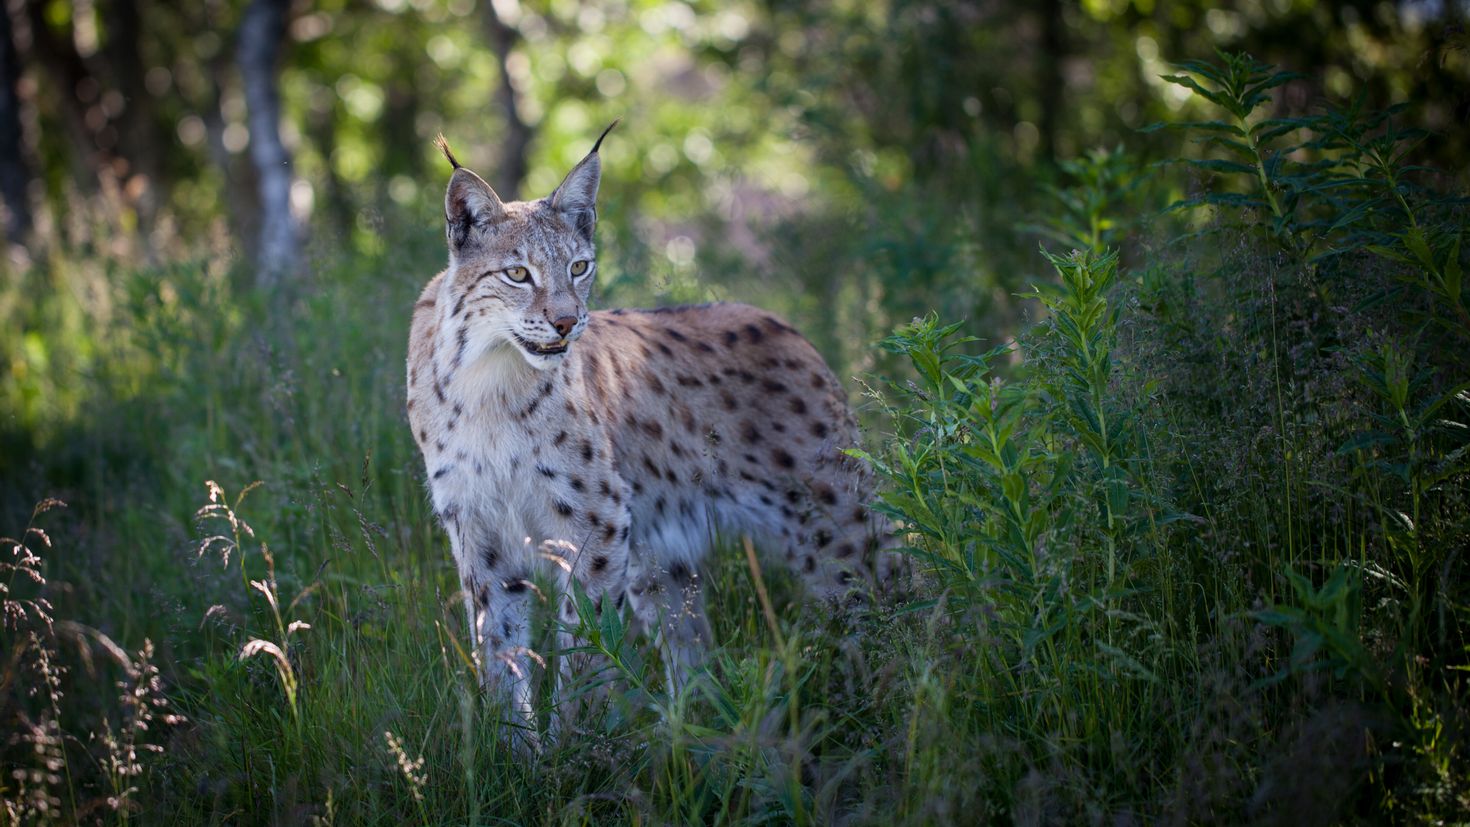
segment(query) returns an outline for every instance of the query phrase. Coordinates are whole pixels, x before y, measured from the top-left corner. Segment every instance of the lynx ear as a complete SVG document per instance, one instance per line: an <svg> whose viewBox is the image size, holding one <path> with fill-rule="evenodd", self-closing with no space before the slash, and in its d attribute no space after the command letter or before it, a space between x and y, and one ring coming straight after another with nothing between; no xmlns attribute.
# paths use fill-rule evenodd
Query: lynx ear
<svg viewBox="0 0 1470 827"><path fill-rule="evenodd" d="M616 120L604 130L586 157L575 166L548 199L551 207L565 215L576 229L590 242L596 220L596 199L600 182L601 164L598 152L603 139L620 122Z"/></svg>
<svg viewBox="0 0 1470 827"><path fill-rule="evenodd" d="M447 189L445 201L446 235L452 249L458 251L471 239L477 229L485 228L498 222L506 216L501 199L486 182L473 172L463 167L456 167Z"/></svg>

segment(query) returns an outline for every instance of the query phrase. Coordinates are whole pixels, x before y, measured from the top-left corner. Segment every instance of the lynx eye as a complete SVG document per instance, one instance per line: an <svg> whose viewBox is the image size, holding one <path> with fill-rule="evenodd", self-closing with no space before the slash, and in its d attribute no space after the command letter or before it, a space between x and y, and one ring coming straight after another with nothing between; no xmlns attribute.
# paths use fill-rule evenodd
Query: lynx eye
<svg viewBox="0 0 1470 827"><path fill-rule="evenodd" d="M590 264L587 260L577 260L570 265L570 274L575 277L579 277L586 274L589 270Z"/></svg>
<svg viewBox="0 0 1470 827"><path fill-rule="evenodd" d="M530 278L530 274L528 269L524 267L511 267L503 271L506 277L511 281L518 284L527 282Z"/></svg>

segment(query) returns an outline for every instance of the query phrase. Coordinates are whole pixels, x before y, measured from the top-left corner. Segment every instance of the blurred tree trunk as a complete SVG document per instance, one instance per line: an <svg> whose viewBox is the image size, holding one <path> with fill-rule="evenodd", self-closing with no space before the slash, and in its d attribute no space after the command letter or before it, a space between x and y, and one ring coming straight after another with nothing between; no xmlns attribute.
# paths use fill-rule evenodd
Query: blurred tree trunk
<svg viewBox="0 0 1470 827"><path fill-rule="evenodd" d="M1041 25L1038 88L1041 110L1039 128L1039 155L1043 160L1054 163L1057 159L1057 136L1059 116L1066 104L1065 83L1061 67L1066 56L1066 27L1060 0L1042 0L1038 5Z"/></svg>
<svg viewBox="0 0 1470 827"><path fill-rule="evenodd" d="M155 128L153 98L148 92L144 80L145 70L141 47L141 21L138 2L101 3L107 33L101 51L110 83L123 97L123 108L116 116L117 144L121 157L127 162L118 171L126 198L137 213L145 250L151 251L148 235L166 198L161 149L171 143L171 136L159 134Z"/></svg>
<svg viewBox="0 0 1470 827"><path fill-rule="evenodd" d="M26 244L31 226L32 218L28 198L29 172L23 156L18 85L20 69L9 15L0 10L0 194L7 210L5 229L6 237L13 243Z"/></svg>
<svg viewBox="0 0 1470 827"><path fill-rule="evenodd" d="M282 142L279 129L281 109L276 70L286 32L290 0L252 0L241 21L237 52L248 112L250 158L257 174L260 200L261 224L256 253L257 285L270 288L294 268L297 254L296 227L291 215L290 192L292 177L290 157Z"/></svg>
<svg viewBox="0 0 1470 827"><path fill-rule="evenodd" d="M531 128L520 115L518 107L518 94L512 81L508 66L512 51L520 42L519 32L500 17L493 2L486 0L483 5L487 38L496 56L499 73L499 84L496 91L495 100L505 119L506 133L500 142L501 150L497 174L491 177L494 187L503 198L517 199L528 168L527 154L532 136Z"/></svg>
<svg viewBox="0 0 1470 827"><path fill-rule="evenodd" d="M23 10L23 23L28 28L29 42L28 57L49 76L56 99L55 103L73 150L68 156L73 178L86 194L98 192L102 171L110 167L112 160L111 152L99 143L97 131L90 126L87 119L88 104L79 97L85 81L95 80L71 39L59 37L45 19L44 4L36 0L26 0ZM64 211L64 205L56 205L59 211Z"/></svg>
<svg viewBox="0 0 1470 827"><path fill-rule="evenodd" d="M223 193L231 238L242 240L256 238L260 225L255 183L251 168L247 164L239 163L225 146L224 135L226 125L223 111L224 87L230 61L228 52L222 51L208 62L210 83L208 99L200 107L200 116L205 128L207 157L219 172L224 183Z"/></svg>

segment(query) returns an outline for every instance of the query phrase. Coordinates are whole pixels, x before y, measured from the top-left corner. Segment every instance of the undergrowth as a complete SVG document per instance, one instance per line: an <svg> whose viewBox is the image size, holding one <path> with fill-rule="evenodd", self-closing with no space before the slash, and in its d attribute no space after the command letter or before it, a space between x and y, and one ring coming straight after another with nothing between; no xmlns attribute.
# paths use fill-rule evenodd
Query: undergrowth
<svg viewBox="0 0 1470 827"><path fill-rule="evenodd" d="M907 599L870 608L853 628L803 599L793 579L733 537L702 574L717 642L709 668L678 692L665 684L659 654L618 615L579 602L581 652L555 652L555 611L540 612L538 704L563 706L568 728L532 760L514 752L503 715L479 693L452 566L426 503L418 459L403 423L403 331L420 271L438 253L390 244L373 260L321 259L315 280L284 300L242 292L214 260L135 270L55 259L18 279L0 338L10 358L0 515L23 530L0 546L2 823L940 823L1449 822L1469 820L1470 631L1470 316L1463 287L1465 205L1411 160L1417 135L1364 105L1279 117L1271 95L1291 77L1235 55L1171 76L1217 116L1178 126L1200 142L1184 158L1151 169L1118 148L1068 162L1041 218L1022 227L1046 237L1046 273L1024 297L1037 321L1005 344L985 346L965 323L931 314L899 329L880 346L905 372L870 382L866 457L883 481L879 502L916 574ZM601 665L553 695L545 676L572 654ZM1183 165L1192 187L1160 214L1160 179Z"/></svg>

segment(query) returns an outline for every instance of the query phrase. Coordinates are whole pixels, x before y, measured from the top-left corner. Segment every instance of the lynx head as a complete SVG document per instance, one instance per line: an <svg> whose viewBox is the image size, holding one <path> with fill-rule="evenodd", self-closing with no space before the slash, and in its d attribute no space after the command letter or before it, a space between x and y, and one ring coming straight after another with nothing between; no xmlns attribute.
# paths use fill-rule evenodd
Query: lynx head
<svg viewBox="0 0 1470 827"><path fill-rule="evenodd" d="M587 300L596 270L594 237L597 195L601 168L598 147L616 122L605 130L588 155L574 167L555 191L545 198L523 202L504 202L481 177L459 164L441 135L436 143L455 169L446 192L445 211L450 264L444 279L450 303L465 332L468 354L478 355L502 348L513 348L535 369L556 367L587 326Z"/></svg>

